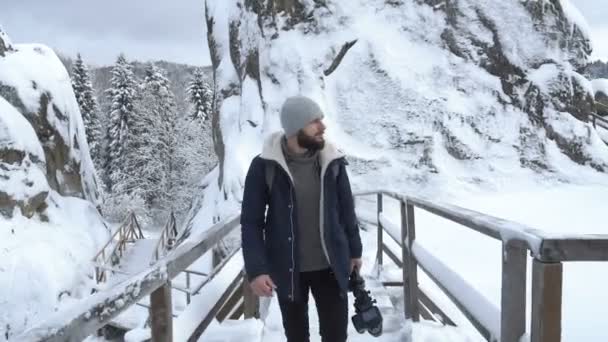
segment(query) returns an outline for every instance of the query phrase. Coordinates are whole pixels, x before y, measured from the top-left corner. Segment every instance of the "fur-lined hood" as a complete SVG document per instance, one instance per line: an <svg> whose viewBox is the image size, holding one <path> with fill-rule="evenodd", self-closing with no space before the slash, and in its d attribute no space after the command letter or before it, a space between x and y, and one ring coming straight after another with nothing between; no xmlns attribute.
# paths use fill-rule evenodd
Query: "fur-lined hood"
<svg viewBox="0 0 608 342"><path fill-rule="evenodd" d="M285 157L282 150L282 140L285 135L281 132L277 132L272 134L265 140L262 152L260 156L263 159L276 161L288 174L291 179L293 180L292 176L287 165ZM330 142L326 141L323 149L319 153L319 160L321 167L321 175L324 175L327 168L331 162L337 159L343 158L345 155L340 151Z"/></svg>

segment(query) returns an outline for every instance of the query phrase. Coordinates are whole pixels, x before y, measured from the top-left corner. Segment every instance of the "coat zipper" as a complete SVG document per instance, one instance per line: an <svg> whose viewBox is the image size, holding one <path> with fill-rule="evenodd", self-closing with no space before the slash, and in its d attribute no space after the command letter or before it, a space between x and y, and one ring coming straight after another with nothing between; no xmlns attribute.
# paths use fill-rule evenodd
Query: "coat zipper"
<svg viewBox="0 0 608 342"><path fill-rule="evenodd" d="M326 169L321 173L320 180L321 185L320 198L320 219L319 217L320 223L319 230L321 238L321 243L323 251L327 259L328 265L329 263L330 268L332 267L330 258L328 253L324 236L324 218L325 214L324 201L324 184L325 174L329 168L329 167L333 161L328 164Z"/></svg>
<svg viewBox="0 0 608 342"><path fill-rule="evenodd" d="M295 281L294 283L295 261L294 251L295 241L293 218L294 203L293 198L293 186L290 186L290 215L291 233L291 237L292 241L291 246L291 268L290 272L291 278L291 299L295 301L294 293Z"/></svg>

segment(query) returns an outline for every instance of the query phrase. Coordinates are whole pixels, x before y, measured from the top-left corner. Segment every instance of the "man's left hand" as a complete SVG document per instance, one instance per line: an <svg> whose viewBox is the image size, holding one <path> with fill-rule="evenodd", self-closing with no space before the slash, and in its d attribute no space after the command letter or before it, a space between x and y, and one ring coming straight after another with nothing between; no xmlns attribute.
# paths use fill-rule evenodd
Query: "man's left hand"
<svg viewBox="0 0 608 342"><path fill-rule="evenodd" d="M360 271L362 266L362 259L360 258L353 258L352 260L351 258L351 263L350 272L352 273L355 267L358 271Z"/></svg>

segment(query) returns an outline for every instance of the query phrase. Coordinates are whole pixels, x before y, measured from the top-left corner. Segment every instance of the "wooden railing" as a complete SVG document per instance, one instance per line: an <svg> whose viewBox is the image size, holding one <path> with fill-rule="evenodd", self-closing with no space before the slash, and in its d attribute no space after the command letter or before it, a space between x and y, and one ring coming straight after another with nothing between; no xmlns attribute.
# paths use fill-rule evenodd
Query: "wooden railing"
<svg viewBox="0 0 608 342"><path fill-rule="evenodd" d="M561 330L563 262L574 261L608 261L608 235L578 235L558 237L515 223L459 207L434 202L420 198L402 195L387 191L359 192L356 197L373 195L377 197L378 248L377 261L381 269L384 253L403 269L403 285L405 305L405 318L418 321L421 315L425 318L434 319L438 314L446 324L453 324L453 320L449 319L418 285L418 267L428 275L488 341L518 342L526 331L526 284L527 252L531 253L532 261L530 342L561 342ZM419 244L416 239L415 207L469 228L487 236L502 241L502 269L501 306L497 308L481 295L468 283ZM400 208L400 226L393 224L384 213L383 197L388 197L398 201ZM383 242L385 233L401 247L401 259Z"/></svg>
<svg viewBox="0 0 608 342"><path fill-rule="evenodd" d="M95 278L98 283L106 281L106 272L114 266L118 264L124 253L128 243L144 238L141 228L134 213L130 213L127 218L119 227L110 238L108 241L93 258L93 262L95 265Z"/></svg>
<svg viewBox="0 0 608 342"><path fill-rule="evenodd" d="M377 198L376 220L362 217L366 221L378 225L378 268L382 267L384 253L402 268L402 281L384 284L403 286L405 318L418 322L421 317L453 325L453 321L430 298L418 284L418 267L428 275L488 341L517 342L526 333L526 302L527 252L532 256L531 302L530 333L532 342L561 342L561 305L563 273L563 261L608 261L608 236L593 235L555 237L519 224L458 207L386 191L375 191L355 194L357 198L373 195ZM174 336L171 292L171 281L238 227L240 215L230 220L220 223L197 235L191 234L166 256L162 257L148 269L120 283L116 287L99 292L79 303L77 307L60 311L48 320L18 336L17 340L34 341L81 341L146 296L150 295L151 327L152 341L172 342ZM416 239L415 208L421 209L457 223L502 242L502 268L501 305L498 309L462 278L420 245ZM202 319L194 325L180 325L176 331L179 341L197 341L214 318L259 317L258 300L253 296L241 269L231 273L223 272L226 265L242 267L241 252L237 249L218 265L198 287L187 292L193 296L201 292L216 278L225 278L229 274L228 285L203 309L193 314ZM384 213L384 197L398 201L400 209L400 225L394 224ZM384 240L386 235L402 249L395 253Z"/></svg>
<svg viewBox="0 0 608 342"><path fill-rule="evenodd" d="M154 250L154 254L152 259L152 263L157 261L166 253L174 247L178 234L175 216L173 212L171 212L167 221L159 237L159 240Z"/></svg>
<svg viewBox="0 0 608 342"><path fill-rule="evenodd" d="M606 105L598 101L595 102L596 107L599 107L602 111L607 112L608 112L608 105Z"/></svg>
<svg viewBox="0 0 608 342"><path fill-rule="evenodd" d="M161 258L149 268L107 290L101 291L84 300L73 307L58 311L49 319L18 336L17 340L22 341L74 342L83 340L111 321L111 320L146 296L150 295L151 327L152 341L173 342L173 319L170 281L185 270L203 255L209 251L222 239L239 227L240 215L229 220L219 223L200 233L194 232L165 257ZM247 318L256 315L257 301L250 292L241 269L213 306L205 312L197 313L197 317L201 317L201 321L189 331L179 331L180 335L190 336L182 340L197 341L201 334L215 317L230 315L234 318L240 310ZM192 295L204 290L205 286L215 278L222 275L224 266L232 260L243 263L236 257L241 255L238 250L231 254L232 258L227 258L214 269ZM238 300L234 299L239 284L243 284L243 308L235 307Z"/></svg>
<svg viewBox="0 0 608 342"><path fill-rule="evenodd" d="M600 127L606 130L608 130L608 119L605 118L595 113L590 113L589 121L590 120L591 121L594 128Z"/></svg>

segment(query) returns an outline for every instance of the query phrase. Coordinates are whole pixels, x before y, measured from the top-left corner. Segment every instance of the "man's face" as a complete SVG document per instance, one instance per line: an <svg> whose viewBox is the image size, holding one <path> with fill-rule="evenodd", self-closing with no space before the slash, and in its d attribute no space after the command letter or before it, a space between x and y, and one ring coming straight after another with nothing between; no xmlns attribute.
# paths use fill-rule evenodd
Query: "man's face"
<svg viewBox="0 0 608 342"><path fill-rule="evenodd" d="M314 120L305 127L299 131L297 136L298 144L302 147L312 151L321 150L324 146L325 141L324 136L324 132L326 127L322 121L322 118Z"/></svg>

